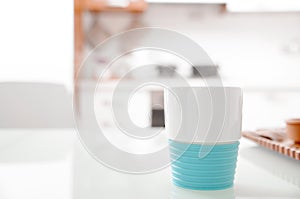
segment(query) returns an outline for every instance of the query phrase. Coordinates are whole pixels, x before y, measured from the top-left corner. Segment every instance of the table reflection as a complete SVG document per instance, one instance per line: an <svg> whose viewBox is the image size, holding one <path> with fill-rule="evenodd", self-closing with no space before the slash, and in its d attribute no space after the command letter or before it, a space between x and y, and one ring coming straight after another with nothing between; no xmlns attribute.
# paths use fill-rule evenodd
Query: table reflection
<svg viewBox="0 0 300 199"><path fill-rule="evenodd" d="M244 158L257 166L267 172L271 173L272 175L280 178L291 184L295 185L300 188L300 161L295 160L289 157L284 156L275 152L257 146L255 147L246 148L241 150L240 151L240 155L243 159Z"/></svg>
<svg viewBox="0 0 300 199"><path fill-rule="evenodd" d="M172 188L171 195L171 199L234 199L235 197L234 191L233 188L222 190L210 191L206 191L190 190L184 189L174 186Z"/></svg>

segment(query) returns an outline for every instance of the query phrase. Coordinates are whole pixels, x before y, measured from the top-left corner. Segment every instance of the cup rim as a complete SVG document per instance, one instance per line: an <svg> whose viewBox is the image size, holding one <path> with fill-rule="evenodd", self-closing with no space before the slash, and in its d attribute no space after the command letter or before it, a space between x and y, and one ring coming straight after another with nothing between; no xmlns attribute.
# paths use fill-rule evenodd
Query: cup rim
<svg viewBox="0 0 300 199"><path fill-rule="evenodd" d="M293 118L286 120L286 124L290 125L288 124L290 124L294 125L292 124L300 124L300 118Z"/></svg>

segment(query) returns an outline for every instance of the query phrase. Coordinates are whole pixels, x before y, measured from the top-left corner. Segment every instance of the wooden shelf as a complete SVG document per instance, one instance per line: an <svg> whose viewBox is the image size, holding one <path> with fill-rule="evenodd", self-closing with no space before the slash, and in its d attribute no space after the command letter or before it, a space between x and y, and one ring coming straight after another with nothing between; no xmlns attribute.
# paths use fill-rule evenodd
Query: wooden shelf
<svg viewBox="0 0 300 199"><path fill-rule="evenodd" d="M125 7L119 6L111 6L104 0L85 0L85 5L84 9L86 10L98 12L109 12L113 11L122 12L142 12L147 8L147 4L144 0L140 0L132 1Z"/></svg>

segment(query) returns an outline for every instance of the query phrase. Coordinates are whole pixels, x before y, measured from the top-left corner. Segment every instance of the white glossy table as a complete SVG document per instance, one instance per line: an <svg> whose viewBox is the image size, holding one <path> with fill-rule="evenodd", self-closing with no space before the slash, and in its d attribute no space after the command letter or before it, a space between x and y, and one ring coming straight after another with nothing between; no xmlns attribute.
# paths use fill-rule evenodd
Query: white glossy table
<svg viewBox="0 0 300 199"><path fill-rule="evenodd" d="M111 198L138 199L145 198L158 199L173 198L177 199L202 198L300 198L300 163L289 158L261 148L246 140L242 139L241 141L235 185L234 189L229 189L221 191L188 191L174 187L171 182L171 178L170 167L155 173L144 175L135 175L120 173L105 167L92 158L80 143L75 131L71 129L65 129L53 130L49 129L31 130L8 130L2 129L0 132L0 198L7 199L24 198L22 199L48 198L63 199L74 198L78 199Z"/></svg>

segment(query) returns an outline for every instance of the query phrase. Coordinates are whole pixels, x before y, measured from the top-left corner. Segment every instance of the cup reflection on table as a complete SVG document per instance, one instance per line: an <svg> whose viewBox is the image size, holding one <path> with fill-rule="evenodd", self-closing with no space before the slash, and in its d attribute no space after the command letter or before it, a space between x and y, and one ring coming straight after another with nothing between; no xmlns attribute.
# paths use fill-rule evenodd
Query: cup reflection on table
<svg viewBox="0 0 300 199"><path fill-rule="evenodd" d="M176 186L173 186L172 188L171 195L171 199L233 199L235 198L234 189L232 188L221 190L209 191L191 190L180 188Z"/></svg>

